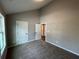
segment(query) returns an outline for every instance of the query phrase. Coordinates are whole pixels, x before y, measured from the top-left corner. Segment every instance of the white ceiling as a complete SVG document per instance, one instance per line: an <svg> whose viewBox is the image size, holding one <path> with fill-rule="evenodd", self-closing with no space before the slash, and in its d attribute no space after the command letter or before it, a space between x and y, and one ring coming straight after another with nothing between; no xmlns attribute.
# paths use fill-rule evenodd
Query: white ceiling
<svg viewBox="0 0 79 59"><path fill-rule="evenodd" d="M4 11L8 14L20 12L33 10L38 9L44 6L53 0L45 0L41 2L37 2L34 0L0 0L0 1L2 4L2 5L6 11Z"/></svg>

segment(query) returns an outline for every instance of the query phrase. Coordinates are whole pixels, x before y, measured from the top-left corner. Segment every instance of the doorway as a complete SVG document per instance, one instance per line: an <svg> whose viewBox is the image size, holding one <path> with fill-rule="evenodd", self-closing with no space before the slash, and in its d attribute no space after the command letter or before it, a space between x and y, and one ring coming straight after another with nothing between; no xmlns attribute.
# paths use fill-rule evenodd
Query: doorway
<svg viewBox="0 0 79 59"><path fill-rule="evenodd" d="M41 39L41 35L40 30L41 25L39 24L35 24L35 39L37 40Z"/></svg>

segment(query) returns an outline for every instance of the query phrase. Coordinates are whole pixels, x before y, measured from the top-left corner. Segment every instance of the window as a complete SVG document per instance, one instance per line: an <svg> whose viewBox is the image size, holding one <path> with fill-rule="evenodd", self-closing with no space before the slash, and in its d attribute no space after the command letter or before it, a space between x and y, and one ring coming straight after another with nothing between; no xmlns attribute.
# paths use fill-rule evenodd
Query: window
<svg viewBox="0 0 79 59"><path fill-rule="evenodd" d="M5 25L4 18L0 12L0 50L1 54L2 54L6 45L5 40L5 28L4 23Z"/></svg>

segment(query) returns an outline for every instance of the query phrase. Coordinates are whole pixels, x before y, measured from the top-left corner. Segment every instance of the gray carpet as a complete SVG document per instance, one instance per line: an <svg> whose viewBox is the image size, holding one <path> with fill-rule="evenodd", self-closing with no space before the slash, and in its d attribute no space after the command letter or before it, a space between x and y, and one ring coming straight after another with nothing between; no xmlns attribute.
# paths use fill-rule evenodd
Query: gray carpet
<svg viewBox="0 0 79 59"><path fill-rule="evenodd" d="M6 59L79 59L79 56L77 56L64 50L52 45L48 43L45 44L45 46L42 46L40 41L37 40L35 41L24 44L14 47L8 49L7 55Z"/></svg>

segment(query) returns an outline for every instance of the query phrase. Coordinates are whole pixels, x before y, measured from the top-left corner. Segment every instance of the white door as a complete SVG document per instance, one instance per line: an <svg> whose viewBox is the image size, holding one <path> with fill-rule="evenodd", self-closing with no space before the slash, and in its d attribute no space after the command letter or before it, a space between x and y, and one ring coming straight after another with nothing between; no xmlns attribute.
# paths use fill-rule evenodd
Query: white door
<svg viewBox="0 0 79 59"><path fill-rule="evenodd" d="M35 30L36 34L35 35L35 39L37 40L41 39L41 35L40 30L41 25L40 24L36 24L35 26Z"/></svg>
<svg viewBox="0 0 79 59"><path fill-rule="evenodd" d="M16 44L22 44L28 42L28 22L24 21L16 21Z"/></svg>

